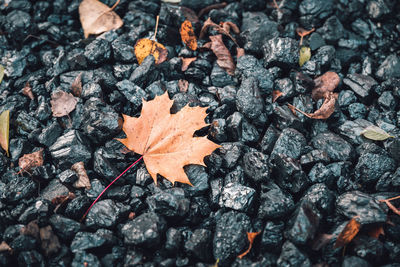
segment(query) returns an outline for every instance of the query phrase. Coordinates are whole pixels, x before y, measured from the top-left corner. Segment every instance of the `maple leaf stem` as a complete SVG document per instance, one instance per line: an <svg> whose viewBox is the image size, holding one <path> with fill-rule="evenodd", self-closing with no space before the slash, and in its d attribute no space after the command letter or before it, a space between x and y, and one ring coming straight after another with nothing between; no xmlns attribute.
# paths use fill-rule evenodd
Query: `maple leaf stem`
<svg viewBox="0 0 400 267"><path fill-rule="evenodd" d="M115 182L130 169L136 165L143 157L142 155L139 159L138 159L133 163L118 176L104 189L92 203L88 209L87 209L85 213L82 217L80 221L82 222L85 218L88 213L94 205L100 198L111 185Z"/></svg>

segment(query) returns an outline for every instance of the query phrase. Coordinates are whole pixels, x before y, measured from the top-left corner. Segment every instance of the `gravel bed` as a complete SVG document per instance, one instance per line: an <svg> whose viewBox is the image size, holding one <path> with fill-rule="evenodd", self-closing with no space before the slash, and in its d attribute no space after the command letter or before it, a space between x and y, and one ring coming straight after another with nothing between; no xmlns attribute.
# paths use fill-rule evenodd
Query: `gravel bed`
<svg viewBox="0 0 400 267"><path fill-rule="evenodd" d="M205 20L209 17L216 23L231 21L240 28L240 34L234 35L246 55L236 58L236 45L228 36L222 39L236 61L236 71L232 77L217 64L217 59L210 50L191 51L181 43L179 29L191 9L196 13L220 0L182 0L177 6L157 0L121 0L115 11L125 21L122 28L85 39L79 19L79 0L30 1L12 0L0 4L0 64L5 67L5 76L0 85L0 113L10 109L10 156L0 153L0 242L10 247L0 250L0 266L211 266L218 261L218 266L400 266L400 218L381 200L397 196L400 192L400 7L397 0L281 0L277 9L272 0L228 0L224 7L207 11L194 26L197 37ZM117 138L123 138L122 114L139 117L142 99L150 100L166 91L175 102L171 112L177 112L185 105L209 107L207 121L211 125L200 132L222 146L204 160L208 166L188 165L185 170L193 186L178 184L174 186L162 177L156 186L142 162L113 184L83 220L79 221L92 202L109 183L140 156L126 151ZM306 112L316 111L324 101L314 101L311 96L315 78L328 71L336 72L340 78L336 110L327 120L310 119L289 109L289 103ZM157 14L160 20L156 39L168 49L168 60L156 66L153 56L147 57L139 67L134 51L136 40L153 36ZM71 93L71 85L80 74L83 88L75 109L67 116L53 118L50 103L52 93L59 90ZM335 242L347 223L355 216L362 229L345 248L334 248ZM27 173L19 173L18 161L24 155L42 149L45 163ZM312 58L299 68L299 36L295 33L298 27L316 30L302 40L311 50ZM359 135L369 125L376 125L395 137L382 141L372 141ZM84 162L91 188L75 188L76 174L70 167L77 162ZM249 246L247 233L260 232L246 257L238 258ZM181 57L197 57L183 73ZM34 96L33 101L21 92L28 81ZM71 193L75 196L58 206L54 199ZM285 93L275 102L271 101L274 89ZM183 91L179 80L188 80L188 87ZM116 1L102 0L110 7ZM400 201L394 200L390 203L400 207ZM199 47L209 41L199 39ZM209 35L219 34L210 28ZM377 229L385 234L374 235Z"/></svg>

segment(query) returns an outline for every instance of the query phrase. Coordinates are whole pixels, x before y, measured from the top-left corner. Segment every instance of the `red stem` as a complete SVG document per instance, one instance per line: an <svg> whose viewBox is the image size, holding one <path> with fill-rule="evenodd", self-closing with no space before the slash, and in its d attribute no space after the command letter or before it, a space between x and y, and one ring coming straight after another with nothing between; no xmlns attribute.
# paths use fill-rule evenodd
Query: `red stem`
<svg viewBox="0 0 400 267"><path fill-rule="evenodd" d="M88 213L94 205L105 192L111 185L115 182L130 169L138 163L143 157L142 155L139 159L138 159L133 163L126 169L117 177L104 189L92 203L90 207L87 210L83 216L82 215L81 221L83 221Z"/></svg>

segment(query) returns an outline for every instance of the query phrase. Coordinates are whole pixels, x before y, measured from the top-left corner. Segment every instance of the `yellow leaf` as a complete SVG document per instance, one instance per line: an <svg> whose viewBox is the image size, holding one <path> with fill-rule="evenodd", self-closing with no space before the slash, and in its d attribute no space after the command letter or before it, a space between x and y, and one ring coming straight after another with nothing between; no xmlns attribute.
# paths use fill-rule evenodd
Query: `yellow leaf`
<svg viewBox="0 0 400 267"><path fill-rule="evenodd" d="M361 133L363 136L369 139L376 141L381 141L385 140L389 138L394 138L394 136L392 136L382 129L374 125L373 125L366 127Z"/></svg>
<svg viewBox="0 0 400 267"><path fill-rule="evenodd" d="M140 65L146 57L150 55L150 54L154 56L156 65L157 64L159 64L163 62L167 59L168 52L166 48L161 44L155 41L148 39L144 38L137 41L134 48L135 53L137 60L139 64Z"/></svg>
<svg viewBox="0 0 400 267"><path fill-rule="evenodd" d="M356 220L358 217L359 216L355 216L348 222L342 231L337 238L336 243L335 241L334 248L336 248L341 247L351 242L355 236L356 236L360 229L361 228L361 224Z"/></svg>
<svg viewBox="0 0 400 267"><path fill-rule="evenodd" d="M9 149L9 122L10 112L9 110L5 110L0 116L0 144L2 148L6 151L7 156L9 156L8 147Z"/></svg>
<svg viewBox="0 0 400 267"><path fill-rule="evenodd" d="M1 65L0 66L0 85L2 81L4 76L4 72L5 68Z"/></svg>
<svg viewBox="0 0 400 267"><path fill-rule="evenodd" d="M84 33L85 39L91 34L98 34L115 29L120 28L123 24L122 20L113 10L118 4L120 0L117 1L112 8L111 8L97 0L83 0L79 6L79 13L80 19Z"/></svg>
<svg viewBox="0 0 400 267"><path fill-rule="evenodd" d="M310 60L311 56L311 49L309 47L303 46L300 48L299 63L300 67L308 61Z"/></svg>
<svg viewBox="0 0 400 267"><path fill-rule="evenodd" d="M185 165L192 164L205 165L203 158L211 153L220 146L214 143L205 137L193 137L194 132L208 125L203 121L207 115L206 111L207 107L190 107L187 105L174 115L169 112L174 101L169 99L167 92L160 96L156 96L154 100L150 101L143 101L142 111L139 118L123 115L124 119L123 130L128 137L124 139L117 139L122 143L130 150L142 155L147 169L156 184L157 182L157 174L160 174L172 183L179 182L191 185L191 184L183 168Z"/></svg>

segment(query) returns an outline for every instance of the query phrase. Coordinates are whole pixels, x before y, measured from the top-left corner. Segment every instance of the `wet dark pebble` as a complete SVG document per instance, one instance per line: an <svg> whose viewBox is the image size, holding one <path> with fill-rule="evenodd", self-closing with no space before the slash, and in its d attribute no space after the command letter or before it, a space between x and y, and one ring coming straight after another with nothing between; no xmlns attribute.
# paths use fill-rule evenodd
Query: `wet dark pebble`
<svg viewBox="0 0 400 267"><path fill-rule="evenodd" d="M400 131L399 127L400 75L399 11L396 1L382 0L348 1L318 0L278 1L278 9L273 2L258 0L218 1L182 0L178 5L160 1L122 1L113 9L125 21L122 28L85 39L79 20L79 1L40 1L12 0L0 5L0 63L5 69L0 88L0 113L10 109L9 154L0 154L0 241L8 244L13 251L0 251L0 266L211 266L217 262L219 266L397 266L400 262L400 219L381 199L395 197L400 189ZM195 133L194 137L205 136L222 146L204 160L207 166L189 165L183 167L192 185L171 183L160 176L156 186L143 162L129 171L108 188L83 220L84 213L101 192L124 170L138 158L137 154L127 151L116 138L124 138L122 113L139 118L143 100L148 101L166 92L174 102L170 113L176 113L186 105L208 107L207 126ZM213 27L208 28L196 51L189 49L181 40L179 30L184 19L191 20L197 38L203 23L209 17L217 24L229 21L238 25L240 32L229 31L236 43L229 36L223 35L223 42L230 52L235 66L234 75L228 75L212 51L202 48L210 36L222 33ZM334 113L326 120L311 119L289 109L288 103L310 114L321 107L323 100L315 101L311 98L315 78L327 71L336 71L341 80L334 92L338 94ZM147 56L139 66L133 45L141 38L153 38L157 15L161 16L156 39L168 49L168 60L158 65L154 56ZM57 118L52 117L51 95L56 89L74 93L80 101L68 116ZM349 220L357 216L362 229L346 247L333 249L337 237ZM44 164L19 173L19 158L41 148L44 152ZM300 38L296 32L297 27L315 31L303 38L302 45L311 47L311 59L299 67ZM363 130L374 124L394 136L382 141L369 140L362 135ZM75 188L79 176L70 166L83 161L92 188ZM313 250L321 234L332 234L333 238L321 250ZM249 246L247 233L260 232L246 257L238 258ZM79 74L82 81L82 93L72 90L71 85ZM386 234L374 239L368 233L381 225ZM184 73L181 57L196 57ZM33 101L21 92L28 82L34 96ZM199 11L215 3L216 7L197 17ZM271 100L274 89L284 93L275 101ZM237 58L237 47L243 48L246 54ZM391 204L397 208L400 202L393 200ZM110 8L115 2L104 0ZM183 79L188 82L187 88L182 86Z"/></svg>

